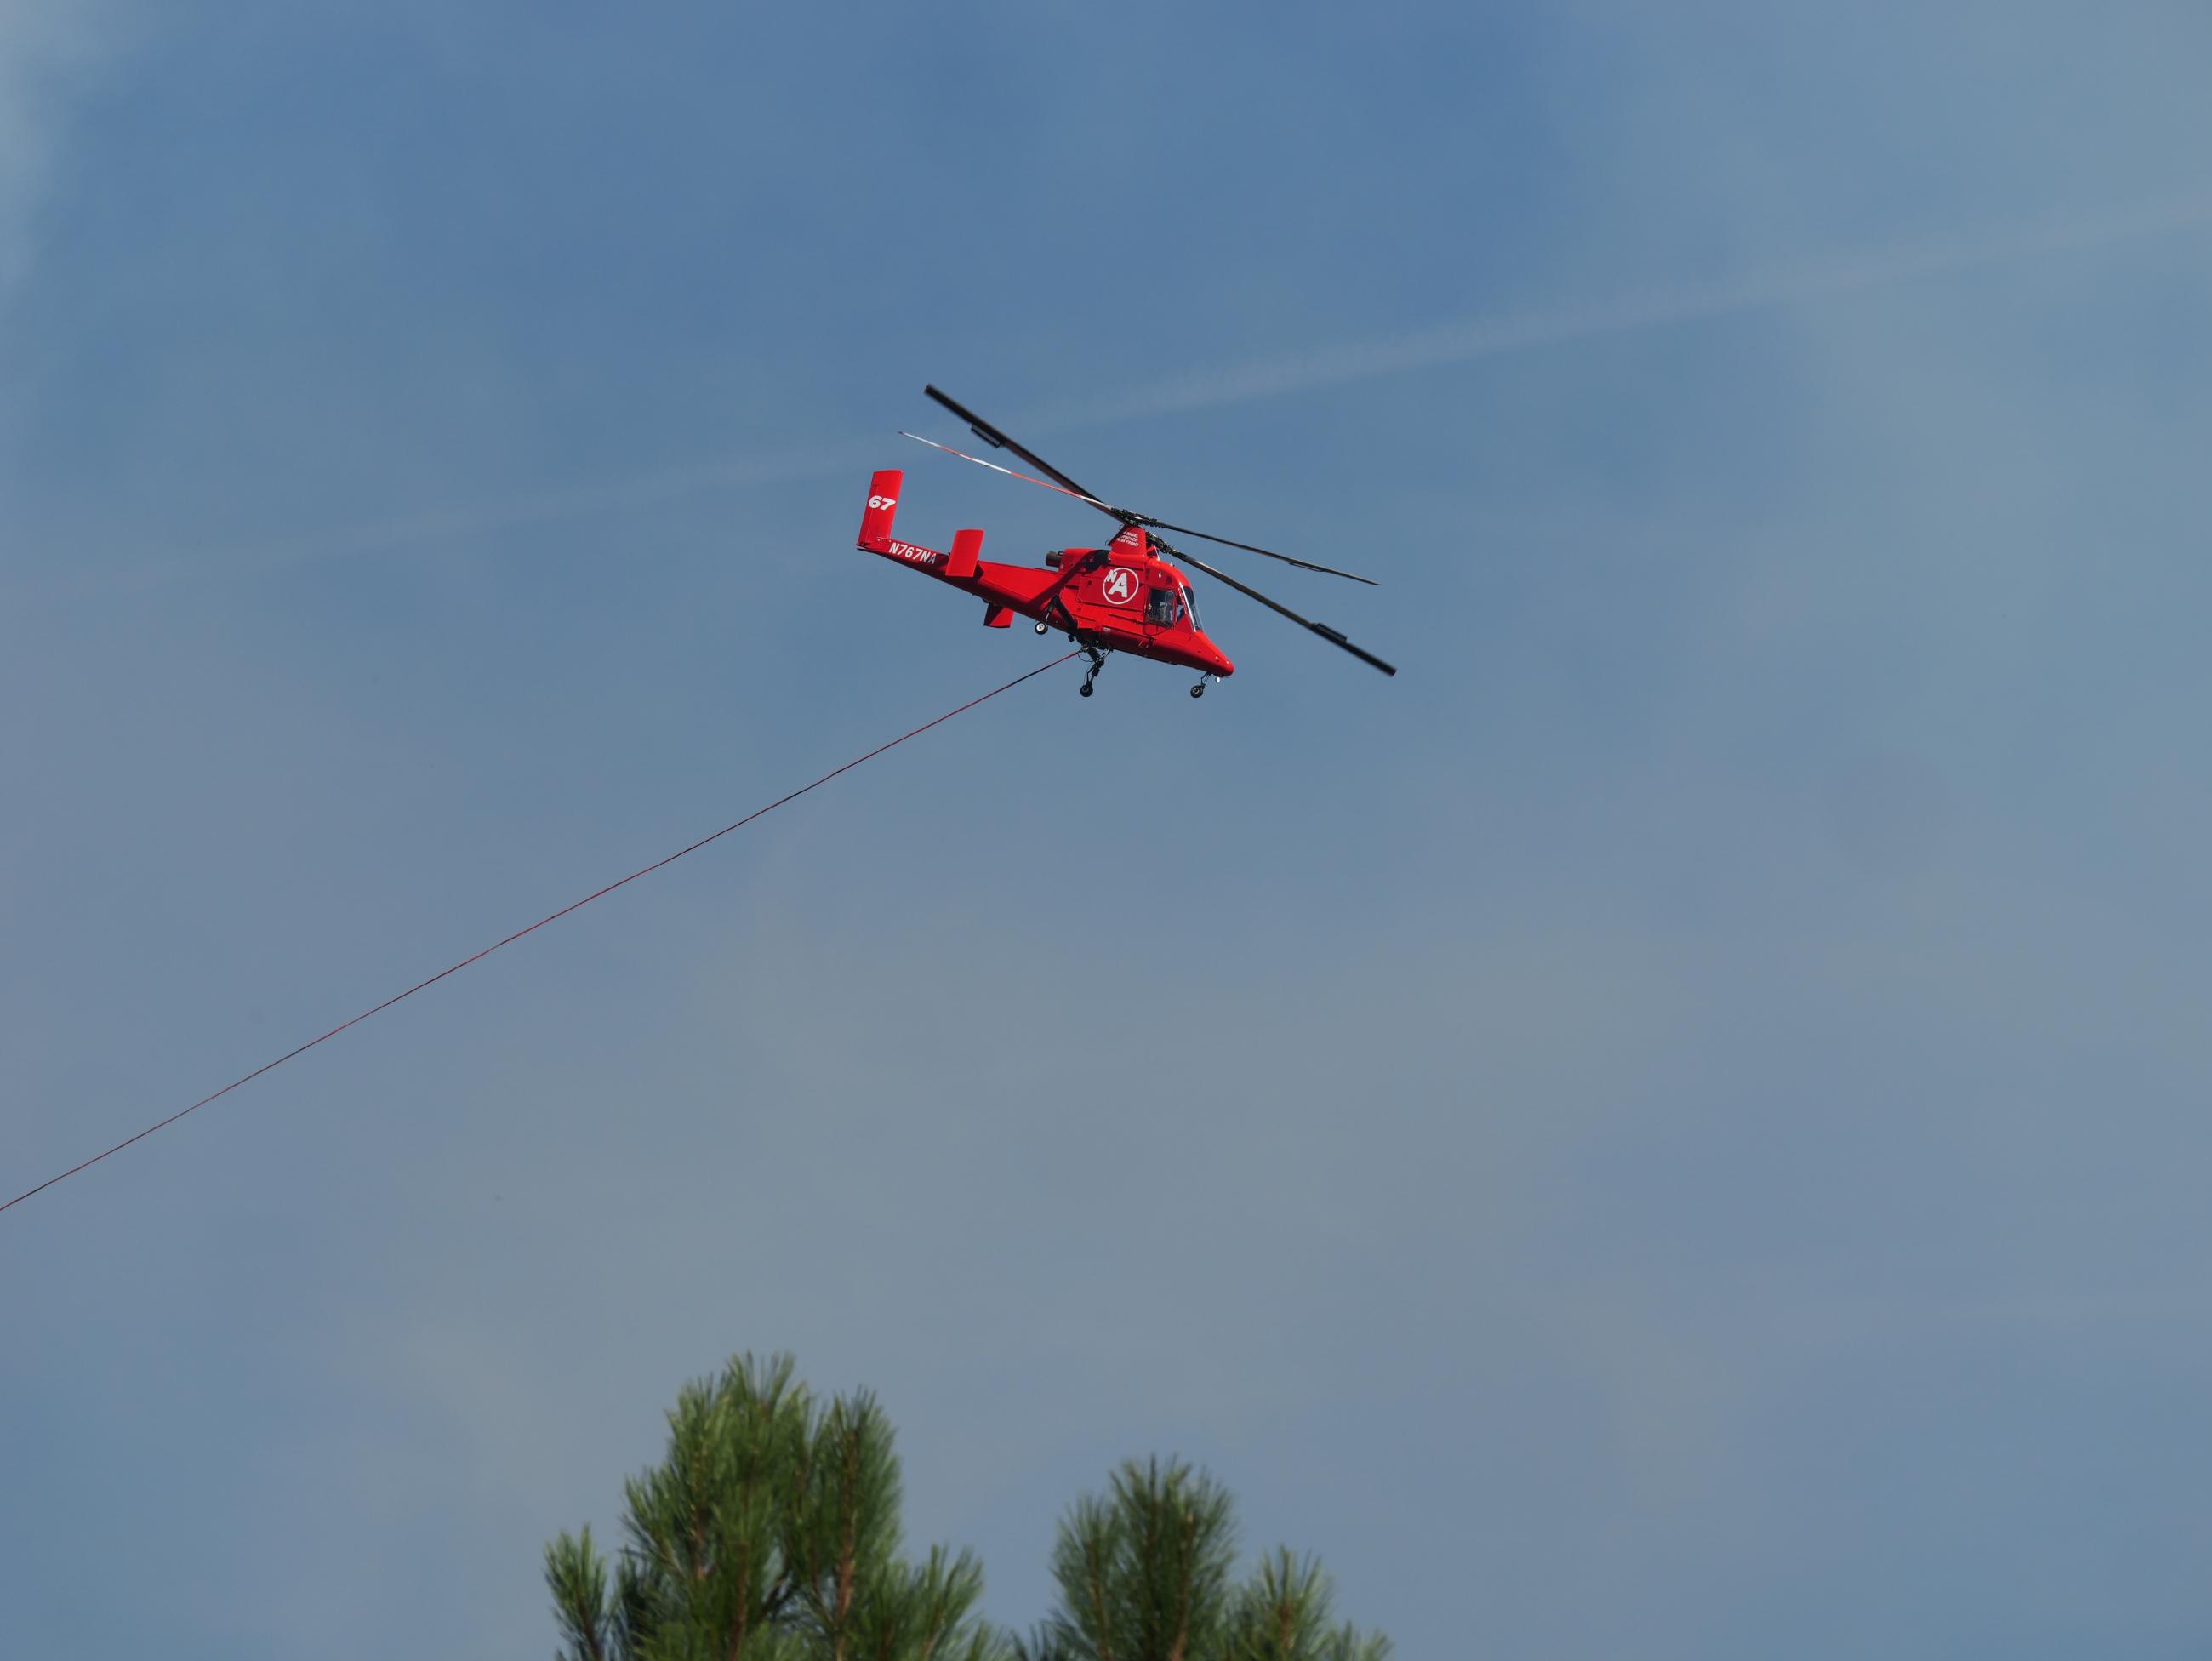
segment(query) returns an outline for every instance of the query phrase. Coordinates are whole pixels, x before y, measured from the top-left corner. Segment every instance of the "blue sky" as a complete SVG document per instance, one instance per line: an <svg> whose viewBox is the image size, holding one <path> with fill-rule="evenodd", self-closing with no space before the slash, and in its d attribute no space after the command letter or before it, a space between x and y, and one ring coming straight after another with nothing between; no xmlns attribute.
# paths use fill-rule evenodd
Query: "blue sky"
<svg viewBox="0 0 2212 1661"><path fill-rule="evenodd" d="M738 1349L791 1348L818 1385L876 1388L902 1428L913 1536L976 1546L1000 1620L1041 1614L1052 1520L1125 1454L1182 1451L1241 1494L1249 1541L1322 1552L1348 1614L1419 1655L2184 1656L2212 1642L2207 925L2203 526L2212 501L2212 20L2191 5L1316 7L602 8L19 1L0 7L1 1188L24 1188L486 942L1040 660L1051 648L849 548L872 466L909 468L901 529L1024 557L1098 527L894 436L954 434L919 394L935 380L1109 496L1381 577L1377 590L1242 570L1404 667L1389 682L1224 592L1200 592L1238 677L1195 704L1182 676L1117 660L1088 703L1060 670L576 916L0 1219L0 1599L24 1653L263 1655L543 1652L542 1541L616 1509L678 1384Z"/></svg>

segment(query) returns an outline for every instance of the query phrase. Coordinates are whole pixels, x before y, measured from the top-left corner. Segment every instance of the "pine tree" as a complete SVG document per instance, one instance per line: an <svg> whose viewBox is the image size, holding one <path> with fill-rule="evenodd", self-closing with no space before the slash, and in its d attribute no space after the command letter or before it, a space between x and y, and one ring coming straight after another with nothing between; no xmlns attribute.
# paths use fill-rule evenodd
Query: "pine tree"
<svg viewBox="0 0 2212 1661"><path fill-rule="evenodd" d="M670 1415L666 1457L625 1485L627 1543L610 1571L587 1527L548 1545L544 1568L563 1638L562 1661L1000 1661L1007 1646L979 1619L981 1569L970 1555L933 1548L918 1566L900 1555L900 1475L889 1420L866 1392L819 1404L797 1379L792 1359L778 1355L764 1364L738 1357L717 1378L686 1385Z"/></svg>
<svg viewBox="0 0 2212 1661"><path fill-rule="evenodd" d="M1018 1661L1388 1661L1388 1640L1333 1621L1331 1582L1316 1561L1279 1549L1263 1559L1249 1581L1231 1585L1236 1546L1233 1500L1224 1488L1187 1463L1127 1463L1114 1475L1109 1494L1080 1499L1061 1524L1052 1562L1060 1603L1028 1640L1015 1644Z"/></svg>
<svg viewBox="0 0 2212 1661"><path fill-rule="evenodd" d="M819 1403L798 1380L788 1356L733 1359L719 1378L687 1384L670 1415L666 1457L625 1484L625 1542L611 1566L586 1528L547 1546L544 1569L563 1640L560 1661L1388 1661L1388 1640L1334 1621L1330 1581L1316 1561L1278 1548L1238 1584L1233 1500L1213 1479L1181 1461L1125 1463L1104 1495L1082 1497L1061 1522L1052 1559L1060 1604L1026 1641L1000 1634L981 1620L981 1568L971 1555L933 1548L918 1565L900 1555L900 1472L889 1420L865 1391Z"/></svg>

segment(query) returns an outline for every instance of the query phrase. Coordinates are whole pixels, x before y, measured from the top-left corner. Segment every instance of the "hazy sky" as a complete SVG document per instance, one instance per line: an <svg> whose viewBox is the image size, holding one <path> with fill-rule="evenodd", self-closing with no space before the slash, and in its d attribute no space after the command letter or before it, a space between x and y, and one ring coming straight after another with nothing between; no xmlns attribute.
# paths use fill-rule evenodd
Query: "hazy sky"
<svg viewBox="0 0 2212 1661"><path fill-rule="evenodd" d="M1052 1522L1125 1454L1181 1451L1241 1494L1248 1540L1322 1553L1347 1614L1421 1657L2185 1657L2212 1647L2211 882L2204 620L2212 607L2212 15L2198 4L731 7L0 0L0 1180L11 1195L532 918L1042 660L1056 647L850 547L872 466L908 467L901 530L1026 559L1104 524L896 437L957 433L920 394L933 379L1111 497L1381 577L1379 589L1235 568L1404 667L1389 681L1212 584L1200 596L1239 674L1197 703L1182 673L1117 659L1087 703L1061 669L410 1001L0 1220L0 1649L33 1656L487 1656L550 1650L539 1548L562 1526L611 1526L678 1384L740 1349L790 1348L820 1387L872 1386L901 1427L912 1536L977 1547L1000 1621L1042 1614Z"/></svg>

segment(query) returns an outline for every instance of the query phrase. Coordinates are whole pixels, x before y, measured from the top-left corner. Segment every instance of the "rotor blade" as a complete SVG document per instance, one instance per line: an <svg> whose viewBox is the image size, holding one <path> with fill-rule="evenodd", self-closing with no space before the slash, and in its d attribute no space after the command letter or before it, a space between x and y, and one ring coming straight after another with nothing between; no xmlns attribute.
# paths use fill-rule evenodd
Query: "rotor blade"
<svg viewBox="0 0 2212 1661"><path fill-rule="evenodd" d="M925 386L926 394L968 424L973 431L994 447L1007 448L1075 494L1102 507L1106 505L1073 479L1015 441L939 390L933 384Z"/></svg>
<svg viewBox="0 0 2212 1661"><path fill-rule="evenodd" d="M1309 620L1264 594L1182 551L1166 547L1163 543L1163 551L1243 593L1343 649L1385 674L1395 677L1396 667L1351 642L1342 633L1325 624Z"/></svg>
<svg viewBox="0 0 2212 1661"><path fill-rule="evenodd" d="M1144 522L1159 528L1199 538L1264 556L1303 569L1336 575L1371 586L1379 586L1375 581L1349 572L1309 562L1262 548L1163 521L1147 518Z"/></svg>
<svg viewBox="0 0 2212 1661"><path fill-rule="evenodd" d="M1123 518L1122 512L1103 502L1067 487L1012 469L900 429L898 434L960 459L966 459L1021 481L1027 482L1088 503L1118 519Z"/></svg>

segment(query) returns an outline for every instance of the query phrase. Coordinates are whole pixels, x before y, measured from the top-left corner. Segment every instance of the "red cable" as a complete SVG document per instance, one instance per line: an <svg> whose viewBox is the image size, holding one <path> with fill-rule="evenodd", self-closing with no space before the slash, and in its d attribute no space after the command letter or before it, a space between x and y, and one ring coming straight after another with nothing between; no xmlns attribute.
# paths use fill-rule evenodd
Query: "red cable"
<svg viewBox="0 0 2212 1661"><path fill-rule="evenodd" d="M1073 651L972 700L879 746L684 848L586 896L404 990L104 1151L0 1204L1 1212L121 1151L314 1047L553 922L714 842L883 753L1079 654Z"/></svg>

